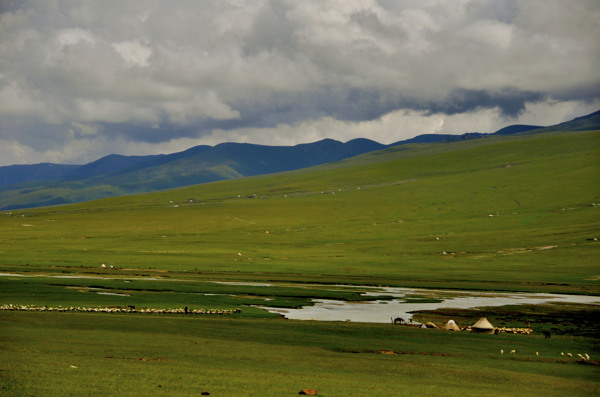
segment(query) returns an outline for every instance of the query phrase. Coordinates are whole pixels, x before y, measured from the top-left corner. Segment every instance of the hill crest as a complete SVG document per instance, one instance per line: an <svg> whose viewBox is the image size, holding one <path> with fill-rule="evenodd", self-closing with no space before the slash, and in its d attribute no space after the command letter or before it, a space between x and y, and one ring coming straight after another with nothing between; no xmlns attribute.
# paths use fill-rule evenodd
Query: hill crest
<svg viewBox="0 0 600 397"><path fill-rule="evenodd" d="M0 167L0 210L79 202L98 198L154 191L228 179L290 171L346 159L359 155L391 147L414 143L425 144L439 144L478 139L494 136L533 134L556 131L578 131L588 129L600 129L600 111L553 126L543 127L527 125L513 125L505 127L491 134L472 132L460 135L442 134L424 134L405 140L386 145L364 138L357 138L344 143L328 138L316 142L300 144L293 146L270 146L247 143L226 142L214 146L198 145L177 153L145 156L126 156L113 154L84 165L43 164L31 165L19 165Z"/></svg>

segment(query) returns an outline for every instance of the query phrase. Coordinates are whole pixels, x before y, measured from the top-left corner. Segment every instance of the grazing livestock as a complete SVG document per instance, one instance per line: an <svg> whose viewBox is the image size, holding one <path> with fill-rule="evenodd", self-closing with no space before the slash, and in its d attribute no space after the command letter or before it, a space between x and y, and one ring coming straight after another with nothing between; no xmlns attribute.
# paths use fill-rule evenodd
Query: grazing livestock
<svg viewBox="0 0 600 397"><path fill-rule="evenodd" d="M314 396L318 395L318 391L314 389L303 389L297 394L302 395L312 395Z"/></svg>
<svg viewBox="0 0 600 397"><path fill-rule="evenodd" d="M3 305L0 305L0 311L44 311L67 312L84 312L107 313L138 313L161 314L182 314L186 313L186 308L171 308L167 309L153 308L136 309L134 305L130 305L126 308L117 306L107 307L49 307L48 306L38 307L34 305L18 305L7 304ZM187 313L194 314L216 314L220 315L229 314L238 314L242 313L242 309L238 308L233 310L215 309L191 309L187 308Z"/></svg>
<svg viewBox="0 0 600 397"><path fill-rule="evenodd" d="M515 355L516 354L516 350L514 349L510 351L511 356L512 355Z"/></svg>

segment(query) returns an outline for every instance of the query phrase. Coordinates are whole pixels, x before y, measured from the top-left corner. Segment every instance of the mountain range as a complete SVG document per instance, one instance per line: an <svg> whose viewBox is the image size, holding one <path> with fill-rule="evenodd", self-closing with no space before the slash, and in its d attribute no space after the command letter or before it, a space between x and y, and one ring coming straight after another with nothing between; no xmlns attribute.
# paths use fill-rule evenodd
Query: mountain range
<svg viewBox="0 0 600 397"><path fill-rule="evenodd" d="M341 160L362 154L395 146L411 144L442 144L465 140L485 138L491 136L540 133L555 131L574 131L600 128L600 111L570 121L549 127L525 125L511 125L490 134L472 132L460 135L438 134L427 134L386 145L367 139L356 139L344 143L330 139L325 139L317 142L292 146L269 146L241 143L224 143L213 146L196 146L184 151L165 155L134 156L110 155L84 165L51 164L15 165L0 167L0 210L4 210L80 202L99 198L140 193L222 180L295 170Z"/></svg>

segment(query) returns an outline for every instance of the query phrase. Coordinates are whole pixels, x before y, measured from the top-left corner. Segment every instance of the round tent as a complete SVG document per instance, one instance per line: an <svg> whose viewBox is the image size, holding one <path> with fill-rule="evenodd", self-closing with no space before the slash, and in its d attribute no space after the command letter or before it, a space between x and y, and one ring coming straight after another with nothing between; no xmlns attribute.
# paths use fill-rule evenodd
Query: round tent
<svg viewBox="0 0 600 397"><path fill-rule="evenodd" d="M481 317L472 327L471 326L472 332L487 333L494 333L495 328L494 327L485 317Z"/></svg>
<svg viewBox="0 0 600 397"><path fill-rule="evenodd" d="M459 331L461 330L455 322L455 321L451 319L445 324L444 328L445 330L454 331Z"/></svg>

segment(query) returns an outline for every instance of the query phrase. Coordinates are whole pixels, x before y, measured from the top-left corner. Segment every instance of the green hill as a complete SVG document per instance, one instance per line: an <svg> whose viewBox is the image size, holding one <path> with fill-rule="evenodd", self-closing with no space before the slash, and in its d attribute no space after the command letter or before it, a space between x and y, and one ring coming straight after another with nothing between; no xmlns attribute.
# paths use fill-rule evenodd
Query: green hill
<svg viewBox="0 0 600 397"><path fill-rule="evenodd" d="M184 151L167 155L143 156L130 156L110 155L88 164L80 166L68 166L57 164L46 164L0 167L0 210L37 207L80 202L102 198L143 193L222 180L290 171L341 160L387 147L423 143L448 143L479 139L488 139L498 135L524 135L563 131L575 131L600 129L600 111L555 126L545 127L522 125L508 126L492 134L466 133L461 135L427 134L386 146L367 139L357 139L344 143L329 139L293 146L270 146L235 143L223 143L216 146L196 146Z"/></svg>
<svg viewBox="0 0 600 397"><path fill-rule="evenodd" d="M345 143L326 139L316 142L291 146L270 146L235 143L223 143L216 146L196 146L184 151L167 155L145 156L130 156L110 155L83 166L69 166L57 164L47 164L0 167L0 210L36 207L79 202L101 198L148 192L215 181L300 169L339 160L382 148L386 146L367 139L355 139Z"/></svg>
<svg viewBox="0 0 600 397"><path fill-rule="evenodd" d="M113 198L60 207L4 212L0 215L1 265L4 269L72 269L97 272L102 263L122 269L150 269L193 272L222 277L311 280L401 285L599 293L599 241L600 165L598 161L600 131L507 136L445 144L418 144L398 146L343 161L294 172L211 183L149 194Z"/></svg>

